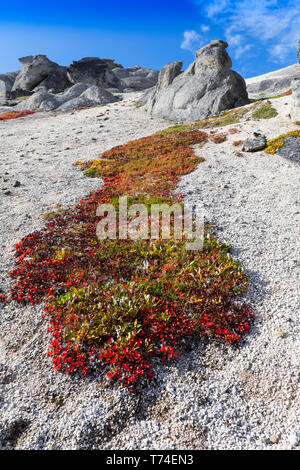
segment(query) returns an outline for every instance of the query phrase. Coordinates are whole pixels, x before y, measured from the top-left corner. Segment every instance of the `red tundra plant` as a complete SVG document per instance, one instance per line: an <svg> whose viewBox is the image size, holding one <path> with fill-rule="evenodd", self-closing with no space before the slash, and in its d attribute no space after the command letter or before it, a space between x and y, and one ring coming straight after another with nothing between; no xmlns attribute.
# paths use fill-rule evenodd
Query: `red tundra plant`
<svg viewBox="0 0 300 470"><path fill-rule="evenodd" d="M247 279L241 266L231 258L228 245L222 243L206 229L203 249L196 251L187 250L185 240L150 240L97 239L96 228L99 218L95 213L99 204L111 202L118 211L118 195L130 192L129 205L140 201L149 208L152 203L173 203L172 191L181 175L191 172L201 160L194 153L191 145L206 142L208 138L204 132L190 131L147 137L112 149L94 162L82 164L93 177L102 173L104 181L102 188L89 194L74 207L56 215L40 230L26 236L16 246L16 262L9 275L14 280L10 294L12 300L23 303L46 302L44 315L49 321L49 331L52 336L49 352L54 368L68 373L79 371L85 375L91 370L101 366L108 368L108 376L131 388L143 377L153 378L151 363L153 356L168 361L178 354L184 338L195 336L223 340L229 343L239 343L243 335L249 332L254 316L251 309L240 297L246 291Z"/></svg>
<svg viewBox="0 0 300 470"><path fill-rule="evenodd" d="M7 120L14 119L22 117L25 117L29 115L34 114L34 111L26 110L25 111L19 112L7 112L0 114L0 120Z"/></svg>

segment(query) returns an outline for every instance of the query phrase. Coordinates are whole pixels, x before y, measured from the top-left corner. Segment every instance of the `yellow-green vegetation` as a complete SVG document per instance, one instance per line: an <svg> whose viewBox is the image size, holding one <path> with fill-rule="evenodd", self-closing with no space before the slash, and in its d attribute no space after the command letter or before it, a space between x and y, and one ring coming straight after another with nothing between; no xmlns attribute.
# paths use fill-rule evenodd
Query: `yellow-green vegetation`
<svg viewBox="0 0 300 470"><path fill-rule="evenodd" d="M204 129L205 128L209 128L224 127L230 125L236 124L240 122L239 116L243 113L236 113L238 112L232 113L226 112L219 116L211 117L213 118L197 121L195 123L195 127L198 128Z"/></svg>
<svg viewBox="0 0 300 470"><path fill-rule="evenodd" d="M267 100L276 99L291 95L292 93L292 89L289 89L289 90L283 93L277 95L271 96L265 96L265 94L264 93L260 93L259 96L261 98L257 99L251 99L250 101L254 103L256 102L260 102L264 100L264 101Z"/></svg>
<svg viewBox="0 0 300 470"><path fill-rule="evenodd" d="M259 107L252 113L252 117L255 119L269 119L277 116L278 114L278 112L272 107L271 103L266 103Z"/></svg>
<svg viewBox="0 0 300 470"><path fill-rule="evenodd" d="M282 94L277 95L264 98L263 98L264 100L277 99L281 98L285 96L287 96L287 94L286 93L282 93Z"/></svg>
<svg viewBox="0 0 300 470"><path fill-rule="evenodd" d="M248 107L243 107L226 111L218 115L215 115L205 119L201 120L197 120L192 123L184 123L175 125L160 131L156 132L156 135L164 135L169 134L175 132L184 132L193 130L198 129L210 129L232 125L239 123L242 116L243 116L252 110L258 108L263 103L261 100L255 102L252 106ZM269 112L269 104L267 104L268 110Z"/></svg>
<svg viewBox="0 0 300 470"><path fill-rule="evenodd" d="M286 139L292 137L300 138L300 131L298 130L294 130L296 131L291 131L285 134L283 134L267 142L267 146L265 150L266 153L271 154L275 154L279 148L283 146Z"/></svg>
<svg viewBox="0 0 300 470"><path fill-rule="evenodd" d="M202 120L198 120L192 123L175 125L158 132L154 135L164 135L169 134L175 132L184 132L193 130L198 129L205 129L223 127L236 124L240 122L240 117L249 111L245 108L239 108L241 109L227 111L219 115L208 118Z"/></svg>
<svg viewBox="0 0 300 470"><path fill-rule="evenodd" d="M77 107L76 110L84 110L94 108L107 106L104 104L100 104L98 105L82 106Z"/></svg>
<svg viewBox="0 0 300 470"><path fill-rule="evenodd" d="M59 214L63 215L66 211L66 210L61 208L61 204L57 203L55 207L55 210L46 212L42 215L42 219L45 221L49 221L55 217L55 216Z"/></svg>
<svg viewBox="0 0 300 470"><path fill-rule="evenodd" d="M215 121L211 123L210 123L208 127L214 128L215 127L222 127L239 123L240 121L239 116L243 113L236 113L238 114L233 114L225 115Z"/></svg>
<svg viewBox="0 0 300 470"><path fill-rule="evenodd" d="M158 131L153 135L160 135L162 136L176 132L184 132L189 131L193 129L198 128L192 124L185 124L187 125L181 124L183 125L178 125L172 126L160 131Z"/></svg>

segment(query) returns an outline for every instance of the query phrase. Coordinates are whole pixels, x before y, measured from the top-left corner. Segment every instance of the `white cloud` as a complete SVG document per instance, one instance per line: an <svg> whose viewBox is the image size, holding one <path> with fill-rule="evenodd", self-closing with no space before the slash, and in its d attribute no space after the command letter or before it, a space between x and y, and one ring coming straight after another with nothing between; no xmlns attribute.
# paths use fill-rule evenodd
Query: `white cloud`
<svg viewBox="0 0 300 470"><path fill-rule="evenodd" d="M242 55L253 47L252 45L247 45L243 46L237 46L235 49L234 53L234 57L237 59L239 59Z"/></svg>
<svg viewBox="0 0 300 470"><path fill-rule="evenodd" d="M194 53L200 47L204 44L204 41L202 36L194 30L186 30L183 35L183 39L180 47L183 49L188 50Z"/></svg>
<svg viewBox="0 0 300 470"><path fill-rule="evenodd" d="M291 55L292 51L296 51L300 27L300 4L298 0L292 0L283 6L274 0L254 0L250 2L247 0L243 0L238 2L234 2L236 6L229 19L231 26L231 33L237 34L242 36L241 41L238 47L240 47L242 43L246 44L254 41L262 47L266 48L271 58L279 61L283 61Z"/></svg>
<svg viewBox="0 0 300 470"><path fill-rule="evenodd" d="M206 5L206 9L207 15L209 18L213 18L214 17L220 13L224 11L224 10L227 6L229 2L228 0L215 0Z"/></svg>
<svg viewBox="0 0 300 470"><path fill-rule="evenodd" d="M300 4L299 0L224 0L208 0L208 2L200 0L192 0L194 4L201 8L201 17L206 16L211 24L222 28L224 36L233 50L235 57L242 57L243 53L254 47L258 49L267 51L271 60L281 62L289 59L296 61L296 51L300 28Z"/></svg>
<svg viewBox="0 0 300 470"><path fill-rule="evenodd" d="M201 25L200 28L203 33L205 33L209 31L210 30L210 26L206 25Z"/></svg>
<svg viewBox="0 0 300 470"><path fill-rule="evenodd" d="M240 47L241 44L243 40L243 38L241 34L238 34L234 33L232 27L225 29L225 37L230 46L235 47Z"/></svg>

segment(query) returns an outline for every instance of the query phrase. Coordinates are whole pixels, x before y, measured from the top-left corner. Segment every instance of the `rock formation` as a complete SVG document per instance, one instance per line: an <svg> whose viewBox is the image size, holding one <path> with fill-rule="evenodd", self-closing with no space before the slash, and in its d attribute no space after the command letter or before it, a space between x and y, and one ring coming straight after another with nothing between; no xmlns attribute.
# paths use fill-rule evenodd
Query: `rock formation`
<svg viewBox="0 0 300 470"><path fill-rule="evenodd" d="M245 80L246 81L247 89L250 98L255 99L260 99L264 97L270 97L281 94L287 91L291 88L292 81L296 78L300 76L300 64L295 64L279 70Z"/></svg>
<svg viewBox="0 0 300 470"><path fill-rule="evenodd" d="M110 93L106 90L104 88L93 85L93 86L89 87L78 96L73 98L66 101L57 108L58 111L68 111L74 109L78 107L85 107L111 103L115 102L120 101L120 98Z"/></svg>
<svg viewBox="0 0 300 470"><path fill-rule="evenodd" d="M181 62L173 62L167 65L161 70L156 88L147 104L148 111L155 116L177 120L191 120L202 119L212 115L217 114L226 109L241 106L249 102L245 83L242 77L231 69L232 63L230 58L226 51L228 44L216 39L197 51L196 59L184 72L180 73Z"/></svg>
<svg viewBox="0 0 300 470"><path fill-rule="evenodd" d="M25 56L19 60L22 66L21 71L0 75L0 105L14 106L18 110L28 109L33 110L69 110L79 106L90 106L118 101L121 97L111 94L121 92L143 90L148 89L156 85L159 72L148 68L134 67L125 69L122 65L115 63L113 59L84 58L67 66L61 66L50 60L44 55ZM28 96L28 99L23 99Z"/></svg>
<svg viewBox="0 0 300 470"><path fill-rule="evenodd" d="M69 79L72 84L81 83L86 83L93 85L104 87L113 88L120 88L120 83L118 79L112 72L112 68L122 68L122 65L114 64L113 60L106 59L92 58L84 58L78 61L74 61L68 68L67 74Z"/></svg>
<svg viewBox="0 0 300 470"><path fill-rule="evenodd" d="M81 107L94 106L119 101L120 99L102 88L95 85L90 86L89 84L83 83L77 83L67 90L62 94L55 94L43 91L39 91L35 93L29 98L23 101L15 107L17 110L21 111L29 109L44 111L50 111L54 110L63 111L69 111Z"/></svg>
<svg viewBox="0 0 300 470"><path fill-rule="evenodd" d="M267 140L266 136L258 132L254 132L254 134L253 138L252 138L245 140L243 145L242 150L248 152L255 152L261 150L265 148L267 144Z"/></svg>
<svg viewBox="0 0 300 470"><path fill-rule="evenodd" d="M34 56L29 56L18 59L22 65L22 69L18 74L12 88L12 92L18 89L22 90L31 91L44 82L44 86L47 86L47 80L50 75L52 81L51 88L54 88L58 91L63 91L68 85L70 86L66 76L66 68L60 66L54 62L50 61L45 55L38 55Z"/></svg>
<svg viewBox="0 0 300 470"><path fill-rule="evenodd" d="M300 163L300 138L291 137L284 139L284 143L283 146L278 149L275 155L279 155L289 160L290 161L299 165Z"/></svg>
<svg viewBox="0 0 300 470"><path fill-rule="evenodd" d="M142 68L138 66L125 69L120 67L112 69L112 73L120 80L121 89L130 91L133 90L138 91L150 88L156 85L158 78L159 72L148 68Z"/></svg>
<svg viewBox="0 0 300 470"><path fill-rule="evenodd" d="M10 72L12 73L0 74L0 105L4 104L6 101L6 96L11 90L14 84L16 78L19 72Z"/></svg>
<svg viewBox="0 0 300 470"><path fill-rule="evenodd" d="M67 74L67 67L60 66L49 72L49 73L45 79L33 90L36 91L48 91L54 93L58 93L62 92L72 85L69 80Z"/></svg>
<svg viewBox="0 0 300 470"><path fill-rule="evenodd" d="M110 88L122 91L126 90L129 91L143 90L152 87L157 84L158 75L158 71L146 68L142 68L138 66L125 69L122 65L113 63L115 62L109 59L89 58L85 58L78 61L74 61L68 68L67 74L69 79L73 84L81 82L106 88Z"/></svg>
<svg viewBox="0 0 300 470"><path fill-rule="evenodd" d="M298 78L294 79L292 83L291 107L291 113L290 111L291 118L293 122L299 122L300 124L300 73L298 77Z"/></svg>

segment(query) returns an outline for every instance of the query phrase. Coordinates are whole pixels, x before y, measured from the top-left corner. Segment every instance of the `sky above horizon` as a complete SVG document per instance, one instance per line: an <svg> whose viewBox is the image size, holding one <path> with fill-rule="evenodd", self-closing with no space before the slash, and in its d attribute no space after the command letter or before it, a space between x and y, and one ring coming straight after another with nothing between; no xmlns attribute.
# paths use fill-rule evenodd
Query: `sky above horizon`
<svg viewBox="0 0 300 470"><path fill-rule="evenodd" d="M52 60L62 65L67 65L84 57L112 58L126 67L138 65L157 69L174 60L182 60L185 68L193 61L196 50L214 39L222 39L229 43L228 52L233 60L233 69L246 78L288 66L297 62L297 45L300 28L300 0L151 0L150 2L115 0L111 2L95 0L78 1L74 0L53 0L49 3L33 0L29 3L24 1L14 0L13 8L6 2L2 2L0 20L0 39L2 45L0 59L0 74L20 69L18 58L28 55L45 54Z"/></svg>

